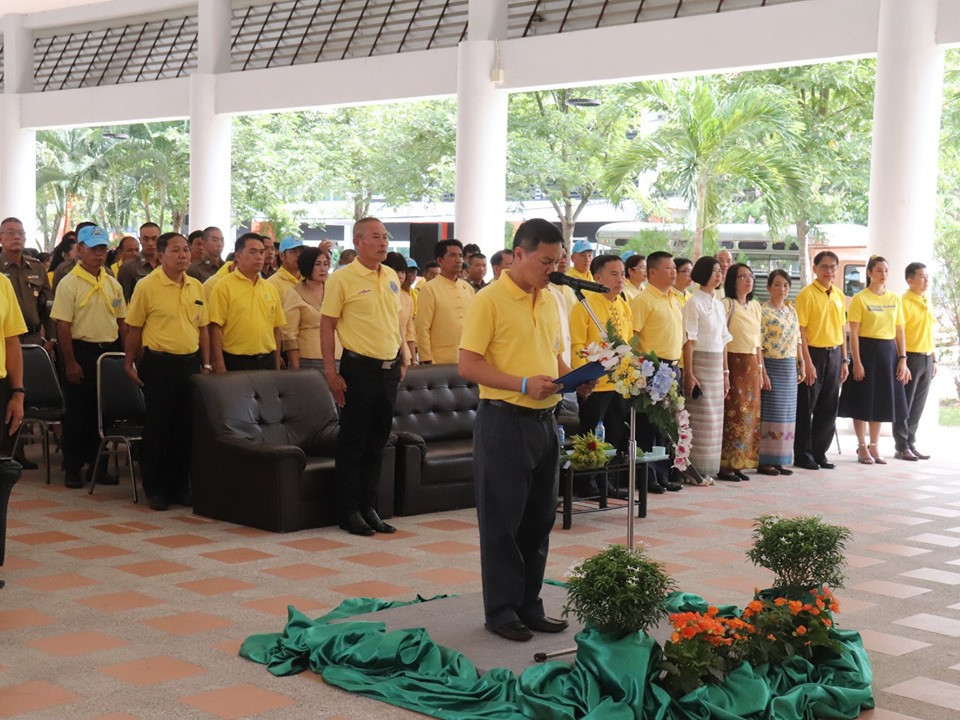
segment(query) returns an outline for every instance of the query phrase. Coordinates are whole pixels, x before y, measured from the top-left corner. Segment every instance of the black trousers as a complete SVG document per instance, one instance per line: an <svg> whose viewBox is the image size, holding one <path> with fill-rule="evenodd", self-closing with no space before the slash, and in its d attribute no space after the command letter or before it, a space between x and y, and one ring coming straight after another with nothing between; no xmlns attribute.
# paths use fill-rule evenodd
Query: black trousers
<svg viewBox="0 0 960 720"><path fill-rule="evenodd" d="M905 387L908 417L893 424L893 429L896 451L902 451L916 444L916 432L925 407L930 385L933 378L933 354L913 353L907 352L907 365L913 378Z"/></svg>
<svg viewBox="0 0 960 720"><path fill-rule="evenodd" d="M239 355L223 352L224 363L227 371L241 371L272 370L276 370L276 363L274 353L268 353L260 355Z"/></svg>
<svg viewBox="0 0 960 720"><path fill-rule="evenodd" d="M340 431L336 458L337 488L337 509L341 520L356 511L366 507L376 508L384 448L390 435L402 365L399 357L386 370L381 361L344 353L339 371L346 384L345 403L340 415Z"/></svg>
<svg viewBox="0 0 960 720"><path fill-rule="evenodd" d="M91 343L79 340L72 340L74 356L82 371L83 377L79 385L67 381L65 374L62 382L65 404L65 413L63 423L62 446L65 472L73 474L81 471L84 464L93 465L100 440L98 431L97 414L97 361L101 354L121 350L119 341L108 343Z"/></svg>
<svg viewBox="0 0 960 720"><path fill-rule="evenodd" d="M138 373L142 382L146 409L143 444L142 467L142 480L145 494L149 497L161 497L169 501L181 498L186 494L191 457L192 434L191 429L190 377L201 372L201 358L199 352L188 355L160 353L145 349L138 366Z"/></svg>
<svg viewBox="0 0 960 720"><path fill-rule="evenodd" d="M6 532L8 504L12 489L22 474L20 465L3 456L0 460L0 566L4 565L5 553L5 536ZM9 378L4 378L0 383L0 406L4 415L9 396L7 392L9 387ZM0 431L5 437L9 437L9 426L2 422L2 415L0 415Z"/></svg>
<svg viewBox="0 0 960 720"><path fill-rule="evenodd" d="M549 547L549 536L555 520L559 481L558 468L559 447L555 418L551 415L541 418L520 414L481 400L474 427L474 482L480 540L483 599L486 624L492 629L508 622L542 617L544 612L540 595Z"/></svg>
<svg viewBox="0 0 960 720"><path fill-rule="evenodd" d="M839 403L841 359L841 351L838 346L830 349L810 347L809 353L817 374L817 380L812 386L802 383L798 386L798 390L794 452L794 462L824 460L835 435L836 421Z"/></svg>

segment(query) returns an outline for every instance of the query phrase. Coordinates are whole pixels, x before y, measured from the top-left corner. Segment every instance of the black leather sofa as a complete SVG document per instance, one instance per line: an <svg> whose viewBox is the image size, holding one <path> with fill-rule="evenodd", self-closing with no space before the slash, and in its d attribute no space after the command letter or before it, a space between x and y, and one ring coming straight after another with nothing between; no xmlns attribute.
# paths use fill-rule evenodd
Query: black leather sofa
<svg viewBox="0 0 960 720"><path fill-rule="evenodd" d="M193 442L191 482L195 514L276 532L288 532L337 523L334 498L334 457L339 431L337 412L323 376L315 370L238 372L193 377ZM382 517L391 517L393 508L395 452L391 444L385 450L378 511Z"/></svg>

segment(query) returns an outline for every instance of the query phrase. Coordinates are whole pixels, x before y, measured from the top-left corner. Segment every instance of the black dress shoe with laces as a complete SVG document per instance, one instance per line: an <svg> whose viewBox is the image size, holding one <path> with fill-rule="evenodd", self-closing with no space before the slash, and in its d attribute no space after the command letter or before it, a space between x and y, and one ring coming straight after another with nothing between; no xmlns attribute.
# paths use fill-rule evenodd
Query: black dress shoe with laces
<svg viewBox="0 0 960 720"><path fill-rule="evenodd" d="M820 470L820 465L810 460L799 460L794 463L795 467L807 470Z"/></svg>
<svg viewBox="0 0 960 720"><path fill-rule="evenodd" d="M397 532L397 528L385 522L380 518L375 509L367 507L362 512L362 518L368 526L376 532L387 534L391 534Z"/></svg>
<svg viewBox="0 0 960 720"><path fill-rule="evenodd" d="M569 623L565 620L552 618L545 616L529 618L523 622L530 630L547 633L558 633L564 631L569 627Z"/></svg>
<svg viewBox="0 0 960 720"><path fill-rule="evenodd" d="M359 511L353 511L340 525L341 529L345 530L351 534L363 536L371 536L376 532L364 519Z"/></svg>
<svg viewBox="0 0 960 720"><path fill-rule="evenodd" d="M499 625L496 627L487 626L488 629L506 639L517 642L524 642L532 639L533 634L528 626L520 620L516 620Z"/></svg>

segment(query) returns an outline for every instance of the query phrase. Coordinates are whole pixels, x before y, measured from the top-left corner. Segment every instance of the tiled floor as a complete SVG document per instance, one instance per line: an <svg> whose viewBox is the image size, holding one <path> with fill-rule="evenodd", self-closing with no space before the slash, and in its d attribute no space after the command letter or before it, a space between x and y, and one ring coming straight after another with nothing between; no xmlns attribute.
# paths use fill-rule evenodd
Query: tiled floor
<svg viewBox="0 0 960 720"><path fill-rule="evenodd" d="M280 679L236 656L241 642L249 634L280 631L289 605L316 616L354 595L401 599L416 596L479 590L477 529L473 510L395 519L401 531L392 536L353 537L331 528L280 536L198 517L181 507L160 515L130 502L128 487L98 487L94 495L42 483L43 470L27 473L15 489L10 511L6 565L0 571L9 584L0 593L0 718L49 719L257 718L263 720L413 718L411 713L334 689L312 674ZM860 630L874 667L878 709L862 715L870 720L953 719L960 710L960 463L944 456L914 466L893 460L884 468L857 465L848 449L835 470L702 488L651 498L650 516L637 524L638 536L686 589L718 603L745 603L754 587L767 585L771 577L746 561L752 517L766 512L819 513L854 530L839 624ZM558 579L574 564L607 544L625 540L625 509L575 518L572 530L555 529L547 574ZM958 447L960 432L940 431L931 448Z"/></svg>

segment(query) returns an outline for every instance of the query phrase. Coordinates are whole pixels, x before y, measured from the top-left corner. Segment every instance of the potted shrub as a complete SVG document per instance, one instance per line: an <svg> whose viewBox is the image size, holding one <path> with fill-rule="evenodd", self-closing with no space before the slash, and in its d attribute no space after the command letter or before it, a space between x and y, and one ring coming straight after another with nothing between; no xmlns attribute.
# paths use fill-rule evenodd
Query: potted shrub
<svg viewBox="0 0 960 720"><path fill-rule="evenodd" d="M572 612L587 628L594 628L600 632L622 636L650 628L666 615L665 604L667 597L676 588L673 578L665 572L662 565L648 558L642 548L629 549L621 545L613 545L576 566L568 583L568 599L563 612L564 617Z"/></svg>
<svg viewBox="0 0 960 720"><path fill-rule="evenodd" d="M787 518L771 515L763 515L755 519L753 535L754 543L747 555L754 564L768 569L775 573L774 589L778 595L796 598L806 597L813 588L828 586L840 589L844 584L845 545L852 535L848 528L825 523L819 516L806 516Z"/></svg>

